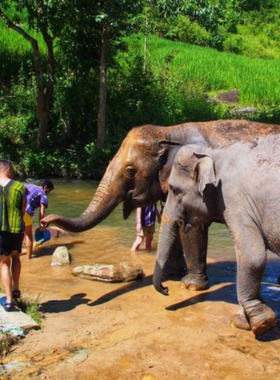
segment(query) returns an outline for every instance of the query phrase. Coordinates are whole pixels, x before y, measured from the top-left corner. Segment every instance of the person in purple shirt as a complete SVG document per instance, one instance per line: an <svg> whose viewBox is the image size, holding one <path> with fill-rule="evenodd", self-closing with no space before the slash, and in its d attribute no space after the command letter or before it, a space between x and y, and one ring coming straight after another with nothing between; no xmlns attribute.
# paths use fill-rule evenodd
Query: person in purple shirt
<svg viewBox="0 0 280 380"><path fill-rule="evenodd" d="M153 237L155 230L156 216L159 224L160 222L160 214L155 203L154 205L144 207L140 207L136 209L136 230L137 236L135 241L132 246L131 251L138 251L145 238L145 247L146 251L151 251L152 247L152 243Z"/></svg>
<svg viewBox="0 0 280 380"><path fill-rule="evenodd" d="M41 220L45 215L45 210L48 206L48 200L47 196L54 188L53 182L48 179L44 179L39 186L30 183L26 183L25 186L27 190L26 208L24 217L25 227L25 241L27 258L30 259L32 258L33 248L33 232L32 227L34 214L36 209L39 208L39 226Z"/></svg>

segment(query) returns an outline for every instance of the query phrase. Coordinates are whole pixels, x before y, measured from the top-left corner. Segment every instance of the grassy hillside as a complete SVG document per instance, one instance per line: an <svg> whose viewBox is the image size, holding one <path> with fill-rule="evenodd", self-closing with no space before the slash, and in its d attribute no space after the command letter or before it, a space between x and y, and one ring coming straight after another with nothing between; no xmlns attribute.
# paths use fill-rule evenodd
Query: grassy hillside
<svg viewBox="0 0 280 380"><path fill-rule="evenodd" d="M235 112L237 108L245 106L255 106L258 110L256 114L245 116L255 120L280 124L280 59L269 59L251 58L231 53L222 52L206 47L168 40L151 35L148 36L146 71L143 69L144 40L143 35L134 35L126 38L127 48L122 44L108 73L107 123L106 128L106 148L101 151L96 147L96 120L98 112L98 70L93 70L91 66L80 67L79 58L71 71L63 60L61 45L56 44L56 56L57 60L54 99L49 125L48 146L44 152L35 152L33 145L36 138L38 125L36 114L36 85L30 44L23 38L0 23L0 150L4 156L16 163L17 172L24 177L46 176L85 177L100 179L108 162L115 153L127 131L134 126L148 123L160 125L171 125L189 121L202 121L229 118L238 118L245 117ZM238 105L225 104L217 101L209 101L209 97L215 100L218 94L235 88L241 93ZM42 48L43 61L46 54ZM73 61L77 57L73 53Z"/></svg>
<svg viewBox="0 0 280 380"><path fill-rule="evenodd" d="M159 76L165 73L178 79L183 83L190 86L194 83L200 86L201 90L211 94L225 91L236 88L240 93L240 104L262 107L270 107L279 106L280 102L280 60L273 60L255 59L242 56L231 53L219 52L213 49L200 47L179 42L173 42L150 35L148 39L148 61L154 73ZM130 45L136 47L141 51L143 46L143 37L137 35L130 39Z"/></svg>
<svg viewBox="0 0 280 380"><path fill-rule="evenodd" d="M28 72L33 64L33 58L31 44L18 33L11 29L8 29L4 22L0 18L0 89L1 87L1 81L4 83L9 82L11 78L15 78L18 74L21 68ZM42 41L41 36L25 28L25 29L30 35L38 40L42 54L43 56L46 52L46 48Z"/></svg>

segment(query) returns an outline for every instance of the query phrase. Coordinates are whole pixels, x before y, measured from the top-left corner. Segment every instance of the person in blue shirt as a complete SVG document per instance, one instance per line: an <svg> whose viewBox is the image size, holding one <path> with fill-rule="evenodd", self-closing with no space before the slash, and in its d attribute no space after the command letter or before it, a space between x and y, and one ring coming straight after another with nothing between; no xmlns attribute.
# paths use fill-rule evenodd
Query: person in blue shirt
<svg viewBox="0 0 280 380"><path fill-rule="evenodd" d="M131 251L137 251L140 247L145 238L145 247L146 251L151 251L152 247L153 236L155 231L155 223L157 218L159 224L160 222L160 214L155 203L154 205L144 207L140 207L136 209L136 230L137 236L135 241L132 246Z"/></svg>
<svg viewBox="0 0 280 380"><path fill-rule="evenodd" d="M27 190L27 197L25 213L24 217L25 227L25 240L27 259L31 259L33 252L33 232L32 227L34 214L36 209L39 208L39 226L41 220L45 215L45 211L48 206L48 200L47 196L54 188L53 182L48 179L44 179L39 186L30 183L26 183L25 186Z"/></svg>

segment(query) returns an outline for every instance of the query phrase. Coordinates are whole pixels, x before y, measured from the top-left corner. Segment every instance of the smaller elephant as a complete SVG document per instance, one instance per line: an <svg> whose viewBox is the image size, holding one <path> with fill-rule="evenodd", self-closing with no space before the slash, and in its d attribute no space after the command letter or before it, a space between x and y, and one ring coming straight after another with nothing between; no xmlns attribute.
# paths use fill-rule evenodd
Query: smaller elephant
<svg viewBox="0 0 280 380"><path fill-rule="evenodd" d="M256 336L264 334L275 326L277 321L274 311L265 304L260 296L261 279L266 265L268 249L280 256L280 135L256 138L253 142L239 142L225 148L215 149L193 145L183 146L178 152L175 157L169 181L169 191L163 214L159 237L157 256L153 280L155 288L163 294L168 294L168 289L161 284L163 271L179 228L184 228L185 233L198 226L213 222L220 222L227 226L234 242L237 261L237 291L239 306L238 313L231 319L236 327L253 331Z"/></svg>

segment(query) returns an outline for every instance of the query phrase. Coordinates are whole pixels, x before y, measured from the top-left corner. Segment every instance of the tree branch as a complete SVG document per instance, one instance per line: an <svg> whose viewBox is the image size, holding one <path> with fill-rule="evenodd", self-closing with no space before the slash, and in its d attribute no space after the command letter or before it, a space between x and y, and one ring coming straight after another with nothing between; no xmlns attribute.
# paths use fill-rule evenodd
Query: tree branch
<svg viewBox="0 0 280 380"><path fill-rule="evenodd" d="M37 41L26 32L20 27L12 22L5 14L0 7L0 15L3 20L7 26L7 27L12 29L19 33L20 34L33 45L35 42L37 45Z"/></svg>
<svg viewBox="0 0 280 380"><path fill-rule="evenodd" d="M44 87L43 86L43 74L40 62L40 55L39 46L37 40L36 40L26 32L19 26L13 23L0 8L0 15L3 20L7 26L7 27L12 29L14 30L21 35L28 41L30 42L33 50L33 54L36 73L37 73L37 86L40 88Z"/></svg>

